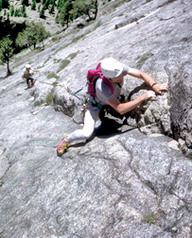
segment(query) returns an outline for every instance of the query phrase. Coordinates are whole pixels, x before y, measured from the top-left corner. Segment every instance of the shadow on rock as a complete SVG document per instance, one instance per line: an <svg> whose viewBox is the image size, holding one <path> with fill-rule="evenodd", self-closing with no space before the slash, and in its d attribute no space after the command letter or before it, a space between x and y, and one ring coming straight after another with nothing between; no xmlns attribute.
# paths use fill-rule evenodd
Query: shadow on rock
<svg viewBox="0 0 192 238"><path fill-rule="evenodd" d="M127 118L131 115L127 114L125 115L121 115L114 110L113 108L108 105L107 105L105 106L104 106L99 115L101 122L100 126L96 127L94 132L94 136L101 137L108 137L119 134L135 129L135 127L130 127L127 122Z"/></svg>

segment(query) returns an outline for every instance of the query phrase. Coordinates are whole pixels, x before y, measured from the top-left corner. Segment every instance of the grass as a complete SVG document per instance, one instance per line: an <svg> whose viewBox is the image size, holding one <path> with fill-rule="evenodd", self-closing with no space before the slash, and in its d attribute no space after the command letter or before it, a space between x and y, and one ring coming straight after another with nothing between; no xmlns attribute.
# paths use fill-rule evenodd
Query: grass
<svg viewBox="0 0 192 238"><path fill-rule="evenodd" d="M42 100L42 99L38 101L37 100L34 104L34 106L40 106L44 105L42 104L51 105L53 101L53 92L52 91L50 92L46 95L45 100Z"/></svg>
<svg viewBox="0 0 192 238"><path fill-rule="evenodd" d="M67 66L70 62L70 60L66 59L65 59L61 61L59 68L57 71L57 73L64 69L66 66L67 68Z"/></svg>
<svg viewBox="0 0 192 238"><path fill-rule="evenodd" d="M61 59L57 59L55 58L53 59L54 63L58 63L62 60Z"/></svg>
<svg viewBox="0 0 192 238"><path fill-rule="evenodd" d="M56 87L58 84L58 82L54 82L53 81L52 86Z"/></svg>
<svg viewBox="0 0 192 238"><path fill-rule="evenodd" d="M54 72L49 72L47 76L48 79L54 78L57 79L60 77Z"/></svg>
<svg viewBox="0 0 192 238"><path fill-rule="evenodd" d="M46 97L45 99L45 103L48 105L51 105L53 100L53 92L49 92Z"/></svg>
<svg viewBox="0 0 192 238"><path fill-rule="evenodd" d="M75 58L79 52L79 51L72 53L68 56L71 60Z"/></svg>
<svg viewBox="0 0 192 238"><path fill-rule="evenodd" d="M145 215L144 214L143 221L144 221L148 223L153 224L157 222L157 215L153 212Z"/></svg>
<svg viewBox="0 0 192 238"><path fill-rule="evenodd" d="M73 39L71 43L75 43L81 39L86 35L84 34L79 36L78 36L74 38Z"/></svg>

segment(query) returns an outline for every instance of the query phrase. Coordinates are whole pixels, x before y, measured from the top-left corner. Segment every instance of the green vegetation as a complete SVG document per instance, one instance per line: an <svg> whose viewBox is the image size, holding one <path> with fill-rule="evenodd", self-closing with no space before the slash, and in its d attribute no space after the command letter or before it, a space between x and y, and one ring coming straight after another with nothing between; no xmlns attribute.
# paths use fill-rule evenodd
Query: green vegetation
<svg viewBox="0 0 192 238"><path fill-rule="evenodd" d="M152 213L148 214L143 217L143 220L148 223L153 224L156 222L157 222L157 216L153 211Z"/></svg>
<svg viewBox="0 0 192 238"><path fill-rule="evenodd" d="M41 42L43 45L43 49L44 47L44 39L46 39L49 35L49 34L45 29L45 28L42 23L29 22L26 28L26 29L19 33L17 38L16 41L16 45L20 47L29 47L33 46L34 50L35 49L37 44Z"/></svg>
<svg viewBox="0 0 192 238"><path fill-rule="evenodd" d="M57 71L58 72L59 72L65 68L70 62L69 60L65 59L61 61L59 68Z"/></svg>
<svg viewBox="0 0 192 238"><path fill-rule="evenodd" d="M53 78L58 79L59 77L56 73L52 72L49 72L47 76L48 79Z"/></svg>
<svg viewBox="0 0 192 238"><path fill-rule="evenodd" d="M11 0L0 0L0 13L2 9L4 12L4 16L8 17L12 16L17 17L27 17L26 11L26 7L28 7L29 6L31 10L37 11L39 13L39 17L45 19L47 14L47 13L55 15L55 21L59 24L65 27L65 29L68 28L70 22L74 21L76 19L81 16L86 16L87 23L88 22L97 18L98 8L98 0L43 0L21 0L21 7L15 7L13 4ZM111 1L109 0L105 0L109 2Z"/></svg>
<svg viewBox="0 0 192 238"><path fill-rule="evenodd" d="M45 102L42 100L37 100L39 101L35 101L34 106L40 106L44 104Z"/></svg>
<svg viewBox="0 0 192 238"><path fill-rule="evenodd" d="M32 3L31 8L32 10L36 10L36 0L33 0Z"/></svg>
<svg viewBox="0 0 192 238"><path fill-rule="evenodd" d="M84 37L92 31L88 31L83 34L74 38L73 39L71 43L75 43Z"/></svg>
<svg viewBox="0 0 192 238"><path fill-rule="evenodd" d="M56 0L21 0L20 3L22 5L15 5L9 0L0 0L0 11L2 16L4 13L4 18L15 17L27 17L26 11L26 7L39 12L41 18L45 18L45 11L47 11L51 14L56 14L56 21L66 27L75 19L83 15L87 17L87 21L94 20L97 16L98 5L98 0ZM9 67L9 61L12 57L14 53L15 54L26 48L36 49L38 44L41 43L44 49L44 41L49 35L42 23L36 22L38 23L33 22L29 23L26 23L26 28L24 25L24 30L18 33L13 37L11 36L12 40L8 41L10 37L2 38L2 42L0 50L0 60L3 64L7 63L7 75L11 74ZM58 70L58 72L65 68L70 62L79 53L77 52L71 54L68 58L62 61ZM70 42L67 45L74 43L90 32L87 32L75 38ZM51 40L57 41L60 39L56 37ZM96 26L97 27L102 23L98 22ZM111 0L105 0L109 2ZM3 45L6 44L6 47Z"/></svg>
<svg viewBox="0 0 192 238"><path fill-rule="evenodd" d="M21 0L21 4L27 6L29 5L29 0Z"/></svg>
<svg viewBox="0 0 192 238"><path fill-rule="evenodd" d="M49 92L46 96L44 100L43 99L35 101L34 106L50 105L51 105L53 101L54 96L53 98L53 92L51 92L53 91Z"/></svg>
<svg viewBox="0 0 192 238"><path fill-rule="evenodd" d="M66 26L66 28L68 28L69 22L73 20L73 15L71 14L72 12L73 7L72 0L66 0L68 1L62 0L58 0L58 6L57 4L58 10L59 11L56 17L56 22L61 24L62 26Z"/></svg>
<svg viewBox="0 0 192 238"><path fill-rule="evenodd" d="M79 52L79 51L72 53L68 56L71 60L75 58Z"/></svg>
<svg viewBox="0 0 192 238"><path fill-rule="evenodd" d="M49 92L46 97L45 99L45 103L48 105L51 105L53 100L53 92Z"/></svg>
<svg viewBox="0 0 192 238"><path fill-rule="evenodd" d="M56 58L53 59L54 63L58 63L62 60L60 59L54 59Z"/></svg>
<svg viewBox="0 0 192 238"><path fill-rule="evenodd" d="M35 50L38 43L42 43L44 49L44 39L46 39L49 35L49 34L45 29L45 27L41 24L43 23L36 23L32 22L27 25L26 29L21 32L18 34L16 39L11 40L8 36L3 38L0 42L0 60L2 64L7 64L7 76L11 75L11 71L9 67L10 60L14 55L15 52L21 51L21 49L33 46L33 50L34 48ZM33 54L37 53L34 50ZM14 8L12 8L12 13L14 10Z"/></svg>
<svg viewBox="0 0 192 238"><path fill-rule="evenodd" d="M55 88L58 84L58 82L53 82L52 84Z"/></svg>
<svg viewBox="0 0 192 238"><path fill-rule="evenodd" d="M58 0L57 9L58 9L58 13L56 17L56 22L67 28L69 24L69 22L73 22L72 21L80 16L84 15L88 17L87 21L95 20L97 16L98 8L98 1L96 0L75 0L77 1L69 0Z"/></svg>
<svg viewBox="0 0 192 238"><path fill-rule="evenodd" d="M4 37L0 42L0 60L4 65L6 62L7 66L7 76L11 75L11 71L9 67L9 64L10 60L13 56L14 48L12 47L13 41L8 38L10 37Z"/></svg>
<svg viewBox="0 0 192 238"><path fill-rule="evenodd" d="M98 9L97 0L89 0L85 1L81 0L76 0L75 2L74 0L73 6L74 14L77 16L86 15L88 17L88 21L93 20L95 20L97 16Z"/></svg>
<svg viewBox="0 0 192 238"><path fill-rule="evenodd" d="M10 6L9 1L10 0L0 0L0 11L4 8L10 9L9 8L9 4Z"/></svg>

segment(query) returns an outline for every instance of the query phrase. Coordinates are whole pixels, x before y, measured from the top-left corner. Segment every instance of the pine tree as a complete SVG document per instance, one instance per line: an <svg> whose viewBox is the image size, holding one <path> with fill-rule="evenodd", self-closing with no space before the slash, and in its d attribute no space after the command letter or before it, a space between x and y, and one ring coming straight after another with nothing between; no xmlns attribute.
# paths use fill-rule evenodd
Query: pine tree
<svg viewBox="0 0 192 238"><path fill-rule="evenodd" d="M5 8L9 9L9 4L10 6L9 1L10 0L1 0L1 4L0 4L2 9Z"/></svg>
<svg viewBox="0 0 192 238"><path fill-rule="evenodd" d="M59 13L56 20L58 22L63 26L67 26L65 27L68 28L69 23L73 18L72 12L73 8L73 5L72 0L70 0L64 1L60 0L58 3L58 7Z"/></svg>
<svg viewBox="0 0 192 238"><path fill-rule="evenodd" d="M24 15L25 13L26 15L26 6L24 5L22 5L21 10L23 17Z"/></svg>
<svg viewBox="0 0 192 238"><path fill-rule="evenodd" d="M32 3L31 8L32 10L36 10L36 0L33 0Z"/></svg>
<svg viewBox="0 0 192 238"><path fill-rule="evenodd" d="M38 7L38 11L39 13L41 9L41 5L39 3Z"/></svg>
<svg viewBox="0 0 192 238"><path fill-rule="evenodd" d="M14 14L15 17L18 17L19 13L18 15L18 9L16 7Z"/></svg>
<svg viewBox="0 0 192 238"><path fill-rule="evenodd" d="M50 2L50 0L46 0L44 5L45 9L48 9Z"/></svg>
<svg viewBox="0 0 192 238"><path fill-rule="evenodd" d="M11 16L14 16L14 6L12 4L10 11Z"/></svg>
<svg viewBox="0 0 192 238"><path fill-rule="evenodd" d="M29 6L29 0L21 0L21 4L27 6Z"/></svg>
<svg viewBox="0 0 192 238"><path fill-rule="evenodd" d="M40 11L39 17L45 19L45 7L43 6Z"/></svg>
<svg viewBox="0 0 192 238"><path fill-rule="evenodd" d="M51 3L51 6L49 10L49 13L52 14L54 13L55 5L55 1L53 0L51 0L50 5Z"/></svg>

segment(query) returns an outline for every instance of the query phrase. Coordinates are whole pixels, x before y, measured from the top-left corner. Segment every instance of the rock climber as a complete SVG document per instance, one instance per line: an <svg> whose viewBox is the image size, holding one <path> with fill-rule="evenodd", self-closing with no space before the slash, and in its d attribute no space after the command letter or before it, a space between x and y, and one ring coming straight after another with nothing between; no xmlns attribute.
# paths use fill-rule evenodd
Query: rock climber
<svg viewBox="0 0 192 238"><path fill-rule="evenodd" d="M26 64L26 65L22 72L22 78L25 79L26 79L26 81L28 88L30 88L34 86L34 78L32 77L34 74L34 72L38 72L38 70L33 68L32 68L30 64Z"/></svg>
<svg viewBox="0 0 192 238"><path fill-rule="evenodd" d="M163 92L168 90L168 84L163 84L157 83L148 73L129 67L125 65L113 58L106 58L100 61L99 67L101 72L95 83L95 95L89 95L89 97L84 118L84 125L82 129L77 130L63 138L57 147L57 155L61 156L64 154L71 142L75 142L79 140L85 140L89 139L92 135L94 131L96 122L99 118L99 113L103 105L109 105L117 112L122 115L136 108L140 104L145 101L149 100L156 95L161 95ZM149 90L131 101L121 103L118 98L120 96L121 88L124 78L127 74L135 77L140 78L149 86L151 90ZM109 83L112 86L113 90L109 87Z"/></svg>

